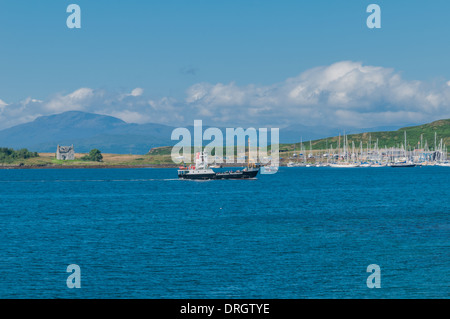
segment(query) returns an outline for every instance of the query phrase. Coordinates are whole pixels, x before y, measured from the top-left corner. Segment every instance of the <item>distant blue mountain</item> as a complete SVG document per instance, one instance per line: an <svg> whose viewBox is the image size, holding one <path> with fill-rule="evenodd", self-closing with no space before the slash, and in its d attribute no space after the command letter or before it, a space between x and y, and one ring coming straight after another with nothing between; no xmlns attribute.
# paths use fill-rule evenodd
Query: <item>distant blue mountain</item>
<svg viewBox="0 0 450 319"><path fill-rule="evenodd" d="M169 126L158 124L129 124L117 118L109 116L75 111L70 111L64 113L40 117L31 122L19 125L0 131L0 147L23 148L40 152L56 152L56 145L74 145L76 152L87 152L93 148L98 148L104 153L131 154L145 154L153 147L170 145L174 143L170 139L173 128Z"/></svg>
<svg viewBox="0 0 450 319"><path fill-rule="evenodd" d="M85 153L94 148L98 148L104 153L129 154L145 154L153 147L173 145L179 141L171 141L171 135L174 127L154 123L142 124L131 124L114 117L77 111L69 111L63 113L40 117L31 122L19 125L0 131L0 147L10 147L15 149L26 148L31 151L46 152L56 152L56 145L74 145L76 152ZM287 143L299 142L301 138L306 141L334 136L344 132L338 129L297 125L292 125L286 128L280 129L280 143ZM380 127L369 129L346 128L347 134L378 131L395 130L400 127ZM189 125L188 129L193 137L193 127ZM225 129L221 128L222 133L225 141ZM204 126L202 130L206 130L209 126ZM204 145L208 145L209 141L204 141ZM267 140L270 144L270 133Z"/></svg>

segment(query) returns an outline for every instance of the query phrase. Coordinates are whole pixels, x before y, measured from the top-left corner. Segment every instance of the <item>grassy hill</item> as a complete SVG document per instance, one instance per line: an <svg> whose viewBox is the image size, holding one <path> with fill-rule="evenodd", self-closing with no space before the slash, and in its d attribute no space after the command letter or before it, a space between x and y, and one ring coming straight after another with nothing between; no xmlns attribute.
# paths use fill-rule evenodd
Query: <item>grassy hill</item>
<svg viewBox="0 0 450 319"><path fill-rule="evenodd" d="M407 144L412 147L417 146L422 136L423 144L427 141L430 148L434 148L435 132L437 135L437 145L442 137L445 145L450 146L450 118L444 120L440 120L427 124L416 126L401 128L395 131L388 131L363 133L347 135L350 146L353 141L358 148L362 140L363 148L367 147L367 144L371 139L372 147L378 138L378 144L380 148L389 147L395 147L404 143L404 133L406 130L407 138ZM330 148L331 144L335 150L339 140L339 136L332 137L321 139L311 141L312 150L324 150ZM149 155L157 156L160 155L170 155L172 147L157 147L150 150ZM295 145L295 150L299 150L301 142L289 144L280 144L280 153L292 152ZM310 147L309 140L302 143L307 151ZM341 135L341 147L343 144L343 138ZM193 152L193 147L190 151Z"/></svg>
<svg viewBox="0 0 450 319"><path fill-rule="evenodd" d="M401 128L395 131L391 131L364 133L347 135L350 146L353 141L358 148L362 140L364 148L371 138L372 145L378 140L378 144L380 148L389 147L394 147L404 143L404 133L406 130L407 138L407 144L412 147L415 146L417 147L422 135L423 143L427 141L430 148L434 148L435 132L437 135L437 144L439 145L440 139L442 138L445 145L450 146L450 119L443 120L440 120L427 124L416 126ZM321 150L329 148L331 144L335 150L338 144L339 136L335 136L328 138L311 141L313 151L314 150ZM293 144L282 144L279 149L291 151L294 149L299 149L300 143ZM309 141L303 144L307 151L309 148ZM341 147L343 144L343 139L341 135Z"/></svg>

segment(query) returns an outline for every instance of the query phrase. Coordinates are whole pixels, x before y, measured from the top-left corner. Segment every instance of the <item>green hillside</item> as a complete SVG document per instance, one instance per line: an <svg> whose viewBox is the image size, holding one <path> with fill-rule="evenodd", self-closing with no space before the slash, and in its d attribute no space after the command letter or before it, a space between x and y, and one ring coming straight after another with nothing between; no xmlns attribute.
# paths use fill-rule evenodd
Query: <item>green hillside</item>
<svg viewBox="0 0 450 319"><path fill-rule="evenodd" d="M380 148L389 147L395 147L404 143L404 133L406 130L407 138L407 143L410 147L417 146L422 137L423 143L427 142L430 149L434 149L435 132L437 136L437 144L439 145L441 137L443 139L446 146L450 146L450 119L445 119L422 125L402 128L396 131L373 132L347 135L349 145L354 142L356 147L359 147L361 140L363 143L363 147L366 148L370 138L373 147L377 140ZM310 141L314 150L324 150L330 148L331 144L334 149L338 147L339 136ZM151 149L148 155L170 155L172 147L159 147ZM300 143L293 144L280 144L280 152L284 153L293 151L295 145L295 150L299 150ZM309 150L310 145L309 141L302 143L306 150ZM343 138L341 135L341 148L343 145ZM194 152L192 147L191 152Z"/></svg>
<svg viewBox="0 0 450 319"><path fill-rule="evenodd" d="M395 147L404 143L404 133L406 130L407 138L407 143L410 147L417 146L420 141L422 136L423 143L427 142L429 148L434 149L435 133L437 134L437 144L439 145L441 137L443 140L445 145L450 146L450 119L446 119L444 120L440 120L427 124L416 126L402 128L396 131L373 132L347 135L349 146L354 141L356 147L359 147L361 140L363 143L363 147L367 147L370 138L373 146L378 138L378 144L380 148L389 147ZM327 138L311 141L313 151L314 150L321 150L329 148L331 144L335 150L338 144L339 136ZM294 144L283 144L279 149L288 150L299 149L300 143ZM304 147L308 150L310 146L309 141L303 143ZM341 147L343 144L343 139L341 135Z"/></svg>

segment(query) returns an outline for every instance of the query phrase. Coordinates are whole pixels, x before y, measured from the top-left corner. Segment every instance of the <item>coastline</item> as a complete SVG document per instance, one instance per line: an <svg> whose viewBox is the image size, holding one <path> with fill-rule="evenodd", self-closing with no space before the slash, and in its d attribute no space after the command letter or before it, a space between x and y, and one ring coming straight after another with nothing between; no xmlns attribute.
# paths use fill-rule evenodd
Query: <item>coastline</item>
<svg viewBox="0 0 450 319"><path fill-rule="evenodd" d="M112 168L174 168L178 169L180 165L178 164L143 164L139 165L119 164L107 164L77 165L65 165L51 164L47 164L25 165L16 164L12 165L0 165L0 169L88 169L95 168L93 169ZM243 165L235 163L233 164L222 164L222 167L242 167Z"/></svg>
<svg viewBox="0 0 450 319"><path fill-rule="evenodd" d="M0 170L5 169L82 169L125 168L179 168L181 164L177 164L172 161L170 155L150 155L116 154L104 153L102 162L84 161L80 160L86 153L75 153L75 160L69 161L56 160L55 153L39 153L38 157L23 159L18 159L14 162L8 163L0 163ZM241 167L245 165L245 163L221 163L222 167Z"/></svg>
<svg viewBox="0 0 450 319"><path fill-rule="evenodd" d="M112 164L108 165L0 165L0 169L88 169L93 168L98 169L105 168L177 168L179 165L164 164L144 165L129 165Z"/></svg>

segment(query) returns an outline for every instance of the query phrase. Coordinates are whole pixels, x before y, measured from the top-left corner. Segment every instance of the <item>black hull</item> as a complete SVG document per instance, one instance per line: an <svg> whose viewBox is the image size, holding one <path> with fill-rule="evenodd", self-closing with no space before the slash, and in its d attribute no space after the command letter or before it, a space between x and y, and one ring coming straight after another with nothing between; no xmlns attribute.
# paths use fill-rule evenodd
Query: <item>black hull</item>
<svg viewBox="0 0 450 319"><path fill-rule="evenodd" d="M189 174L179 175L177 176L181 179L196 180L217 180L230 179L234 180L241 179L248 179L255 178L257 175L259 170L255 170L253 171L228 172L209 174Z"/></svg>
<svg viewBox="0 0 450 319"><path fill-rule="evenodd" d="M402 168L413 167L417 166L414 164L408 164L404 165L400 164L393 164L389 167L398 168Z"/></svg>

